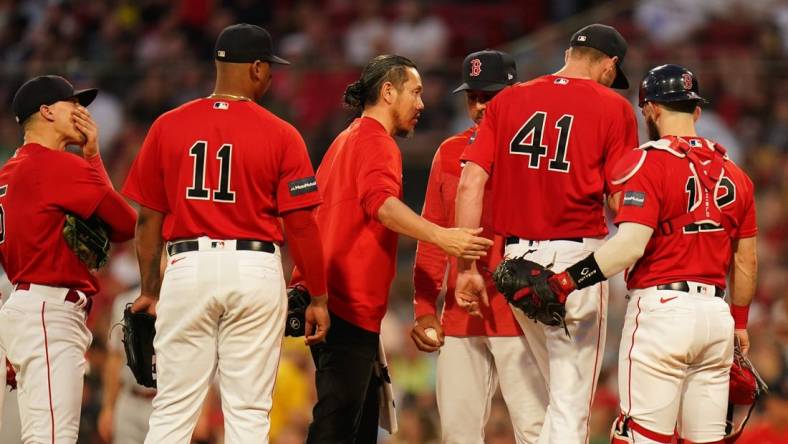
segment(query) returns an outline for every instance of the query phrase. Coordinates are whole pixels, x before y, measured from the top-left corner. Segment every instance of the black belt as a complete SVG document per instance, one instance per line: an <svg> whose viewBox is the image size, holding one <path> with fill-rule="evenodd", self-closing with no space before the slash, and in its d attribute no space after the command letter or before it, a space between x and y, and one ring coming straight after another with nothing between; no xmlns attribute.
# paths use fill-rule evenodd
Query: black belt
<svg viewBox="0 0 788 444"><path fill-rule="evenodd" d="M235 240L235 250L253 251L271 253L275 253L275 246L272 242L257 240ZM180 241L173 241L167 245L167 251L170 256L186 252L195 251L199 250L199 242L196 240L184 240ZM210 241L213 247L219 247L224 241Z"/></svg>
<svg viewBox="0 0 788 444"><path fill-rule="evenodd" d="M690 292L690 284L686 281L680 281L667 284L662 284L655 287L659 290L670 290L675 291ZM723 298L726 292L721 288L715 286L715 292L713 296ZM695 286L695 291L702 287Z"/></svg>
<svg viewBox="0 0 788 444"><path fill-rule="evenodd" d="M506 246L507 245L519 244L522 239L516 236L507 236L505 242ZM545 241L568 241L572 242L583 243L583 238L561 238L559 239L550 239ZM534 241L529 241L532 242Z"/></svg>

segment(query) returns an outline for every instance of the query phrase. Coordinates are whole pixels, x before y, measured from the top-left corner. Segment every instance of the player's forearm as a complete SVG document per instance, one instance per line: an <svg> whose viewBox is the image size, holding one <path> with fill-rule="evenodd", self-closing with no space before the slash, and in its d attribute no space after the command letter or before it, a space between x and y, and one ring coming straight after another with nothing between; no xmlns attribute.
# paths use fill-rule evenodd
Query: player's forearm
<svg viewBox="0 0 788 444"><path fill-rule="evenodd" d="M408 236L418 240L432 243L436 243L436 239L439 233L443 228L423 218L417 214L396 197L389 196L380 207L377 214L379 221L389 229L400 234Z"/></svg>
<svg viewBox="0 0 788 444"><path fill-rule="evenodd" d="M104 178L107 184L113 186L109 176L106 170L101 157L99 153L86 158L87 162Z"/></svg>
<svg viewBox="0 0 788 444"><path fill-rule="evenodd" d="M755 295L757 280L757 241L755 236L750 238L738 239L733 241L733 262L730 277L731 305L731 312L735 321L735 327L738 329L744 329L747 325L749 313L749 307Z"/></svg>
<svg viewBox="0 0 788 444"><path fill-rule="evenodd" d="M96 209L95 214L105 222L110 228L109 236L111 241L116 242L123 242L130 239L134 236L135 224L137 220L137 216L134 210L126 201L122 196L113 190L110 190L101 201Z"/></svg>
<svg viewBox="0 0 788 444"><path fill-rule="evenodd" d="M290 249L297 269L302 272L306 286L312 296L321 296L326 294L326 288L325 267L322 243L318 226L312 209L290 211L283 216L283 220L290 245Z"/></svg>
<svg viewBox="0 0 788 444"><path fill-rule="evenodd" d="M617 233L600 247L594 254L597 263L604 276L608 278L622 271L636 262L643 254L650 238L653 233L653 229L647 226L635 223L622 223Z"/></svg>
<svg viewBox="0 0 788 444"><path fill-rule="evenodd" d="M437 300L442 290L444 277L448 263L448 256L432 244L420 242L417 248L417 252L415 261L413 281L414 285L414 310L416 317L426 314L435 314L437 311Z"/></svg>
<svg viewBox="0 0 788 444"><path fill-rule="evenodd" d="M756 237L735 240L733 246L734 250L732 267L730 279L731 287L731 300L733 304L743 306L750 304L755 294L757 279L757 244Z"/></svg>
<svg viewBox="0 0 788 444"><path fill-rule="evenodd" d="M136 247L141 277L141 294L158 299L161 285L161 257L163 246L163 240L161 234L161 230L164 218L164 214L142 206L140 210L136 228Z"/></svg>
<svg viewBox="0 0 788 444"><path fill-rule="evenodd" d="M114 409L117 399L120 387L120 380L119 375L123 368L122 355L118 352L114 351L110 351L107 356L104 366L104 370L102 374L102 406L105 408Z"/></svg>
<svg viewBox="0 0 788 444"><path fill-rule="evenodd" d="M472 228L479 227L483 208L484 190L489 176L484 169L472 162L468 162L463 169L457 191L455 213L455 226L460 227ZM464 271L472 268L472 262L468 260L458 259L458 271Z"/></svg>

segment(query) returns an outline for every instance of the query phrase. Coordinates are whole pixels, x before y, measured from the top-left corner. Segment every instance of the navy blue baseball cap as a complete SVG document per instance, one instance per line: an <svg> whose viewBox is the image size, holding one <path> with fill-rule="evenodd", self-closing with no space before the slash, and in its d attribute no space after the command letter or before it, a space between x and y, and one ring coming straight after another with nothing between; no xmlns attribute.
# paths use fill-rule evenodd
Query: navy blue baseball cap
<svg viewBox="0 0 788 444"><path fill-rule="evenodd" d="M510 55L504 52L495 50L485 49L486 50L475 52L470 54L464 59L462 67L462 77L463 83L452 92L455 93L466 90L485 91L498 91L510 85L514 84L517 80L516 64L514 58Z"/></svg>
<svg viewBox="0 0 788 444"><path fill-rule="evenodd" d="M244 23L227 26L219 35L216 42L214 56L217 61L235 63L252 63L258 60L266 62L289 65L289 61L274 55L272 39L269 33L261 27Z"/></svg>
<svg viewBox="0 0 788 444"><path fill-rule="evenodd" d="M629 89L629 83L621 67L623 63L627 50L627 42L619 32L614 28L610 26L601 24L592 24L580 29L574 33L570 40L570 47L576 47L580 46L593 48L598 50L610 57L617 57L618 61L616 65L617 74L611 86L612 88L621 89Z"/></svg>
<svg viewBox="0 0 788 444"><path fill-rule="evenodd" d="M87 106L97 97L98 89L88 89L76 91L71 83L63 77L54 75L46 75L33 78L24 83L17 91L13 99L12 107L17 123L21 124L29 117L37 112L42 105L51 105L60 101L75 99L83 106Z"/></svg>

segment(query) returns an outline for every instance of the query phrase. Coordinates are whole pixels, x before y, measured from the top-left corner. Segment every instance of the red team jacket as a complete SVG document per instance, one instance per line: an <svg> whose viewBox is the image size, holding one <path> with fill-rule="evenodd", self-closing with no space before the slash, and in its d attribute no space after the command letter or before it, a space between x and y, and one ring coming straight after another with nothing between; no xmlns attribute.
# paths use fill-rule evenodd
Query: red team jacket
<svg viewBox="0 0 788 444"><path fill-rule="evenodd" d="M395 142L378 121L368 117L362 117L353 121L350 126L337 136L326 153L317 173L317 182L323 196L323 203L316 211L316 218L320 228L326 262L326 273L330 311L341 318L368 331L378 332L387 307L390 286L394 276L398 235L377 220L377 211L388 197L400 197L402 193L402 175L401 154Z"/></svg>
<svg viewBox="0 0 788 444"><path fill-rule="evenodd" d="M645 153L642 165L623 185L623 198L614 223L635 222L656 229L655 234L650 240L642 257L627 273L627 284L629 289L638 289L685 280L725 287L732 254L731 240L750 237L757 235L753 184L747 175L729 159L724 164L724 172L718 184L714 198L724 217L733 222L733 232L729 234L722 228L707 224L692 224L676 230L670 235L660 235L658 229L660 224L688 212L698 199L700 184L690 169L688 159L679 157L667 149L649 148ZM711 141L698 137L683 137L702 158L708 160L712 157ZM669 145L667 139L643 145L661 147Z"/></svg>
<svg viewBox="0 0 788 444"><path fill-rule="evenodd" d="M445 335L453 336L520 336L522 332L505 298L497 292L490 279L490 274L500 261L503 249L502 237L498 236L495 244L477 264L487 279L487 291L491 307L481 306L482 318L470 316L467 311L457 306L454 295L457 271L455 258L451 258L438 247L426 242L418 242L414 270L414 303L415 317L437 313L436 302L442 290L447 266L449 270L441 320ZM455 213L455 200L461 172L460 156L467 146L474 142L478 128L473 127L444 141L438 149L432 163L422 215L425 219L444 227L454 227ZM488 181L482 217L483 236L493 239L490 185Z"/></svg>
<svg viewBox="0 0 788 444"><path fill-rule="evenodd" d="M165 240L186 239L207 236L214 239L247 239L271 241L281 244L284 237L278 216L287 211L315 206L321 202L307 150L302 138L294 127L254 102L202 98L192 101L162 115L153 124L124 184L122 194L142 205L165 214L162 236Z"/></svg>
<svg viewBox="0 0 788 444"><path fill-rule="evenodd" d="M626 99L614 91L591 80L548 75L504 89L489 102L476 142L465 149L462 159L476 163L493 176L493 220L496 233L533 240L604 236L608 232L604 215L604 194L610 195L617 190L611 183L612 170L617 160L638 145L637 125L632 107Z"/></svg>
<svg viewBox="0 0 788 444"><path fill-rule="evenodd" d="M98 284L95 278L65 242L62 232L66 212L71 213L85 219L89 218L104 198L112 189L104 171L100 171L83 158L68 152L52 150L37 144L26 144L19 148L14 156L0 170L0 261L11 283L24 282L50 286L76 289L90 296L98 291Z"/></svg>

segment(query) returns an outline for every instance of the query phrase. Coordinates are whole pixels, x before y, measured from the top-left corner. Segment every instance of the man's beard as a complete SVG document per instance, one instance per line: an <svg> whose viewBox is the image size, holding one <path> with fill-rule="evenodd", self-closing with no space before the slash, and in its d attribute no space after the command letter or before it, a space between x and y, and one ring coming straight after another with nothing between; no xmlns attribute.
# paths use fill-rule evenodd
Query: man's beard
<svg viewBox="0 0 788 444"><path fill-rule="evenodd" d="M399 112L394 111L394 120L397 124L397 127L395 128L394 135L397 137L405 138L412 137L415 131L415 128L408 128L404 126L400 125L401 120Z"/></svg>
<svg viewBox="0 0 788 444"><path fill-rule="evenodd" d="M646 118L646 123L648 134L649 140L655 141L660 139L661 136L655 122L651 119Z"/></svg>
<svg viewBox="0 0 788 444"><path fill-rule="evenodd" d="M477 125L481 123L481 119L482 120L484 115L484 111L474 112L472 119Z"/></svg>

